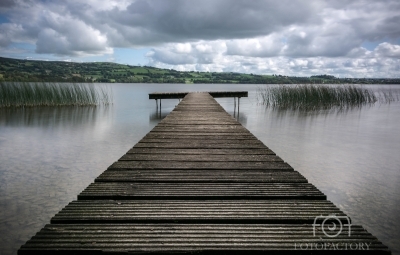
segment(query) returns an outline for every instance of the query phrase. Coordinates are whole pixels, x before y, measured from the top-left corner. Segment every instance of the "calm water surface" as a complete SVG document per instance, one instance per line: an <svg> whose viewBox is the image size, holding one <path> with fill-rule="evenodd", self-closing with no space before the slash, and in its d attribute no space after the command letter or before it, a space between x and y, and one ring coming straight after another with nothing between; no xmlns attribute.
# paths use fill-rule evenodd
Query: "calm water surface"
<svg viewBox="0 0 400 255"><path fill-rule="evenodd" d="M155 102L148 99L148 93L173 91L248 90L249 98L241 98L239 121L261 140L323 192L338 206L353 219L353 224L360 224L391 248L394 254L400 254L400 103L396 102L389 105L378 105L339 112L298 113L290 111L274 111L266 109L256 101L256 85L177 85L155 84L113 84L114 105L107 107L88 108L84 107L15 109L0 110L0 254L16 254L17 249L45 225L49 223L51 217L71 201L102 172L125 153L159 122ZM162 100L162 116L166 116L177 104L179 100ZM233 114L233 98L217 99L229 113ZM384 86L393 91L400 93L400 86Z"/></svg>

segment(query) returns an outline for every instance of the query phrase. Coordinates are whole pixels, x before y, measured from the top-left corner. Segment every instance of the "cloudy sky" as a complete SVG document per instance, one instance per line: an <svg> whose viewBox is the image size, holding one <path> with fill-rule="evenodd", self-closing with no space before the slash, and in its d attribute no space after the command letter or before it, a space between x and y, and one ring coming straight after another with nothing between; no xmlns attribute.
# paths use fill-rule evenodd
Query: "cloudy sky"
<svg viewBox="0 0 400 255"><path fill-rule="evenodd" d="M200 0L134 0L130 1L70 0L57 1L47 0L0 0L0 56L25 59L59 60L80 62L107 61L133 65L148 65L179 70L246 72L247 73L307 76L318 74L330 74L340 77L400 77L400 1L396 0L313 0Z"/></svg>

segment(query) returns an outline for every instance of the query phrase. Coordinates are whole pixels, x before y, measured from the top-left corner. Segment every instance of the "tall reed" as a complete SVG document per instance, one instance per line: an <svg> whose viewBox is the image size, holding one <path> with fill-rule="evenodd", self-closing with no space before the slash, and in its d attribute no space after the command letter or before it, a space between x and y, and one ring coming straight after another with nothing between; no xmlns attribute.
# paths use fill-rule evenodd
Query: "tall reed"
<svg viewBox="0 0 400 255"><path fill-rule="evenodd" d="M294 110L308 110L331 109L335 108L340 109L355 107L374 104L379 99L372 90L364 88L360 86L348 85L337 86L315 85L296 85L294 86L286 85L277 86L259 87L257 91L258 101L265 105L274 108Z"/></svg>
<svg viewBox="0 0 400 255"><path fill-rule="evenodd" d="M63 83L19 83L15 82L11 83L2 82L0 85L0 107L22 107L45 106L93 106L103 104L108 104L112 103L112 97L111 92L106 88L91 84Z"/></svg>

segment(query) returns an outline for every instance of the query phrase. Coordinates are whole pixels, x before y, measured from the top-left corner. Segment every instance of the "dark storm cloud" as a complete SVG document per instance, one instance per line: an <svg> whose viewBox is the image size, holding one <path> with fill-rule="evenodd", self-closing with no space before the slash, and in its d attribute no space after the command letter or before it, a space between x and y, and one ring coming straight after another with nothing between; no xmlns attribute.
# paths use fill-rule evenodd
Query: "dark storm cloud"
<svg viewBox="0 0 400 255"><path fill-rule="evenodd" d="M5 8L13 7L16 3L14 2L16 1L10 0L1 0L0 3L0 8L6 7Z"/></svg>
<svg viewBox="0 0 400 255"><path fill-rule="evenodd" d="M13 22L19 23L24 31L18 36L24 36L37 41L38 53L70 54L74 55L85 50L91 51L80 41L87 40L93 47L93 52L98 52L99 44L108 47L155 46L171 42L181 42L202 40L232 39L253 37L268 34L294 24L301 25L320 22L316 6L311 1L273 0L260 0L256 1L238 0L233 1L223 0L218 1L212 0L197 1L175 0L166 1L154 0L140 0L127 4L120 4L123 2L83 1L46 1L18 2L18 6L9 6L7 13ZM107 42L96 42L102 35ZM48 45L48 43L58 43L58 45ZM93 39L94 32L99 33Z"/></svg>
<svg viewBox="0 0 400 255"><path fill-rule="evenodd" d="M113 21L110 27L128 32L128 36L140 34L140 37L131 37L133 43L166 42L176 42L190 40L209 40L253 37L267 34L293 24L305 24L311 22L319 22L319 18L311 1L293 1L289 0L275 1L242 1L229 1L225 0L219 1L212 0L198 1L173 0L169 1L151 1L139 0L128 6L126 10L113 9L105 14ZM133 34L129 34L129 28L137 28L136 31L131 30Z"/></svg>

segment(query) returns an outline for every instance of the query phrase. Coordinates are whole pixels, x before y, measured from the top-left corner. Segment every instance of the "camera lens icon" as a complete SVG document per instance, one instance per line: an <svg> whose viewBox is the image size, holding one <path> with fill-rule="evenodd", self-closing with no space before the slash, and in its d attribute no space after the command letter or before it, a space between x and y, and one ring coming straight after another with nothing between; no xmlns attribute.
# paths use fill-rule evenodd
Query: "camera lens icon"
<svg viewBox="0 0 400 255"><path fill-rule="evenodd" d="M320 215L322 216L318 216L314 219L313 228L313 232L315 237L316 227L320 226L324 235L330 238L332 238L336 237L342 233L344 227L348 227L348 236L351 236L351 224L350 219L346 216L338 216L334 215L324 216ZM316 222L321 222L322 220L322 223L318 223Z"/></svg>

